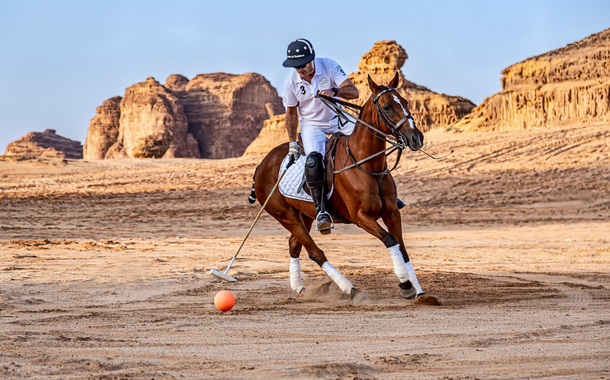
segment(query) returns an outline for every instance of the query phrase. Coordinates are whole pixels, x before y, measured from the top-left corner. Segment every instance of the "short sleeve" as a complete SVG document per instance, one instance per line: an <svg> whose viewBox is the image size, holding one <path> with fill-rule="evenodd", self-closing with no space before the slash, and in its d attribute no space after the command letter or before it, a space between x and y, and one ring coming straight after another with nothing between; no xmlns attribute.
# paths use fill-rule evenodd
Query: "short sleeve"
<svg viewBox="0 0 610 380"><path fill-rule="evenodd" d="M339 64L333 60L330 60L329 70L333 79L333 81L336 87L339 87L345 80L349 79L347 75Z"/></svg>
<svg viewBox="0 0 610 380"><path fill-rule="evenodd" d="M290 74L286 79L284 87L284 90L282 98L283 98L283 103L286 108L289 107L293 107L298 106L299 102L295 95L293 88L293 83L291 79L291 78Z"/></svg>

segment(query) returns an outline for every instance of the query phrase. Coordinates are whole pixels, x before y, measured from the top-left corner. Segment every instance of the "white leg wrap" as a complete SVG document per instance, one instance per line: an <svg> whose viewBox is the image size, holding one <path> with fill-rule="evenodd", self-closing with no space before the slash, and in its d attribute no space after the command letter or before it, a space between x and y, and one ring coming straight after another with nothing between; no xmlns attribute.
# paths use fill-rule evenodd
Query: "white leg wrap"
<svg viewBox="0 0 610 380"><path fill-rule="evenodd" d="M422 289L418 282L416 275L412 266L411 262L405 263L400 248L399 244L396 245L391 247L387 249L389 249L394 266L394 270L401 283L408 281L413 285L417 292L417 294L422 293Z"/></svg>
<svg viewBox="0 0 610 380"><path fill-rule="evenodd" d="M339 287L344 293L350 294L351 290L353 287L350 281L349 281L336 269L327 261L322 265L322 268L327 274Z"/></svg>
<svg viewBox="0 0 610 380"><path fill-rule="evenodd" d="M289 266L290 273L290 280L291 288L298 293L299 293L304 289L303 285L302 278L300 263L300 258L294 258L290 257L290 268Z"/></svg>
<svg viewBox="0 0 610 380"><path fill-rule="evenodd" d="M403 283L409 280L409 274L402 255L399 244L388 248L390 252L394 267L394 271L401 283Z"/></svg>
<svg viewBox="0 0 610 380"><path fill-rule="evenodd" d="M418 282L416 275L413 268L411 264L411 262L409 262L405 264L407 268L407 270L409 274L409 279L416 290L418 295L419 294L424 292Z"/></svg>

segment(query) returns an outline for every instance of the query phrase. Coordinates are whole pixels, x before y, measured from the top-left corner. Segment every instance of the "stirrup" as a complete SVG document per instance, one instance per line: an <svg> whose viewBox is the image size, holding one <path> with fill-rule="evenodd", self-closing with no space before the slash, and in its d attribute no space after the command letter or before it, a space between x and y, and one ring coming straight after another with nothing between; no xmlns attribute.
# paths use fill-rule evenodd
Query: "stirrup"
<svg viewBox="0 0 610 380"><path fill-rule="evenodd" d="M329 234L331 233L331 229L334 228L334 223L332 218L328 212L324 211L320 211L317 215L316 220L317 229L323 234Z"/></svg>

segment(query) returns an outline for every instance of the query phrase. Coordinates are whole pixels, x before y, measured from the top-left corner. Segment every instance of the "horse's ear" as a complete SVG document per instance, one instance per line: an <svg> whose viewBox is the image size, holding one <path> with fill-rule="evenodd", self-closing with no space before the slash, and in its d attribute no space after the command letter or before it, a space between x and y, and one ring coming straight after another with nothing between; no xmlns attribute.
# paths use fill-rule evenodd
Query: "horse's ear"
<svg viewBox="0 0 610 380"><path fill-rule="evenodd" d="M390 81L389 86L391 88L397 88L400 80L398 72L396 72L395 77Z"/></svg>
<svg viewBox="0 0 610 380"><path fill-rule="evenodd" d="M368 81L369 87L373 93L373 94L377 95L380 91L380 89L378 85L374 82L370 76L369 74L368 77Z"/></svg>

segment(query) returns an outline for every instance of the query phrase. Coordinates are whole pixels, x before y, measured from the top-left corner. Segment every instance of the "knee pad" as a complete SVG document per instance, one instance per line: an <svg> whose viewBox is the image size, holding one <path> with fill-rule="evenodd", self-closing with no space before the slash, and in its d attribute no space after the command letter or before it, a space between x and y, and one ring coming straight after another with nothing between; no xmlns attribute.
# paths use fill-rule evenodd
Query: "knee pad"
<svg viewBox="0 0 610 380"><path fill-rule="evenodd" d="M318 167L323 168L323 157L321 153L317 152L312 152L307 156L306 163L307 168L316 168Z"/></svg>
<svg viewBox="0 0 610 380"><path fill-rule="evenodd" d="M313 187L318 187L324 185L324 170L323 157L321 153L317 152L312 152L307 156L305 168L305 172L306 180L310 188Z"/></svg>

